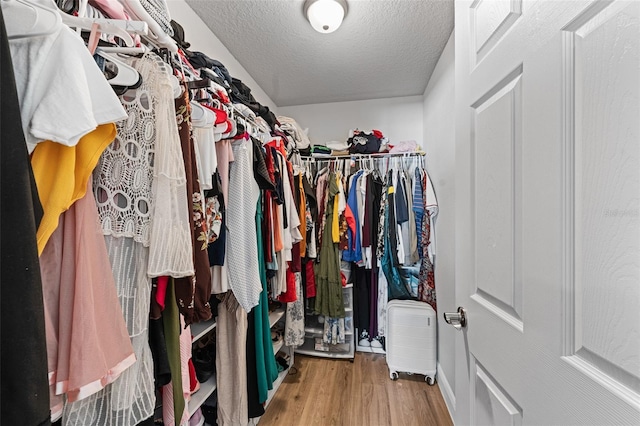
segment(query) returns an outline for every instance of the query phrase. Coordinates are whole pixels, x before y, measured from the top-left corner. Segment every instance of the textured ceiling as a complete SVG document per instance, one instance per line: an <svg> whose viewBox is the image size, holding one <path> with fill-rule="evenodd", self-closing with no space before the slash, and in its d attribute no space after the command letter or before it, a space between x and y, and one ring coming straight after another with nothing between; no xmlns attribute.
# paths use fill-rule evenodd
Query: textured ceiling
<svg viewBox="0 0 640 426"><path fill-rule="evenodd" d="M303 15L303 1L283 0L186 0L213 32L278 106L285 106L417 95L422 95L433 70L453 28L453 0L348 0L348 12L341 27L332 34L321 34L314 31ZM188 36L188 23L182 23Z"/></svg>

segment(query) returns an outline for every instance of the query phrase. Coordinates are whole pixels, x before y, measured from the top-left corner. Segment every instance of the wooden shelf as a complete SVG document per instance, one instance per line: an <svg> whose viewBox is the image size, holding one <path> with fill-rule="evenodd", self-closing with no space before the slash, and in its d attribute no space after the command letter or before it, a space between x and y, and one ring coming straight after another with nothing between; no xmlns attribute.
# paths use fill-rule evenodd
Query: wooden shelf
<svg viewBox="0 0 640 426"><path fill-rule="evenodd" d="M193 324L191 327L192 343L194 343L216 327L216 322L214 318L203 322Z"/></svg>
<svg viewBox="0 0 640 426"><path fill-rule="evenodd" d="M270 328L272 328L285 314L285 308L283 307L276 309L276 310L269 313Z"/></svg>
<svg viewBox="0 0 640 426"><path fill-rule="evenodd" d="M191 397L191 399L188 404L189 413L192 414L198 409L215 390L217 386L216 375L214 374L205 382L200 384L200 389L195 393Z"/></svg>

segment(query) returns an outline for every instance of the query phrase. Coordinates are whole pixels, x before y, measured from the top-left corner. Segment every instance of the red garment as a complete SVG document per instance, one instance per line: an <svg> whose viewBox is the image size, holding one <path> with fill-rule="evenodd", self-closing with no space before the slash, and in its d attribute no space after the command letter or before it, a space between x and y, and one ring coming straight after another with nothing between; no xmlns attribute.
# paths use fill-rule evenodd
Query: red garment
<svg viewBox="0 0 640 426"><path fill-rule="evenodd" d="M190 384L189 388L192 395L196 390L200 389L199 388L199 383L197 379L195 369L191 358L189 358L188 362L189 376Z"/></svg>
<svg viewBox="0 0 640 426"><path fill-rule="evenodd" d="M165 310L165 300L169 277L167 276L159 276L157 282L157 291L155 297L157 302L161 309L161 310Z"/></svg>
<svg viewBox="0 0 640 426"><path fill-rule="evenodd" d="M287 153L285 147L285 143L280 139L274 139L269 142L266 145L274 148L281 153L284 157L285 158L287 158Z"/></svg>
<svg viewBox="0 0 640 426"><path fill-rule="evenodd" d="M306 294L307 298L316 297L316 286L314 268L314 260L308 260L305 267L306 273Z"/></svg>
<svg viewBox="0 0 640 426"><path fill-rule="evenodd" d="M278 301L285 303L295 302L297 299L296 287L295 274L291 269L290 262L287 262L286 279L287 287L287 291L278 296Z"/></svg>
<svg viewBox="0 0 640 426"><path fill-rule="evenodd" d="M300 252L301 246L300 242L293 244L292 251L292 260L293 261L289 262L289 266L292 272L301 272L302 270L301 261L301 257Z"/></svg>

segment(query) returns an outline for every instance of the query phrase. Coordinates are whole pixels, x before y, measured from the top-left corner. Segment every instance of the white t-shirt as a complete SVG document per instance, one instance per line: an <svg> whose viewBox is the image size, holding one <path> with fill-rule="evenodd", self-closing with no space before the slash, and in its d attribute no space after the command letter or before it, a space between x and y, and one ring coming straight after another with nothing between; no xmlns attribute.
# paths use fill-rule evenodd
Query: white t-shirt
<svg viewBox="0 0 640 426"><path fill-rule="evenodd" d="M426 198L426 207L430 214L430 239L428 249L428 255L432 263L434 262L436 250L435 223L435 219L438 213L438 206L437 201L431 179L427 173L427 187L425 192Z"/></svg>
<svg viewBox="0 0 640 426"><path fill-rule="evenodd" d="M217 155L215 147L214 124L215 117L213 112L201 106L192 104L192 112L193 134L196 144L198 153L197 158L200 185L202 190L207 190L212 189L212 176L217 168Z"/></svg>
<svg viewBox="0 0 640 426"><path fill-rule="evenodd" d="M81 137L94 130L98 125L127 119L127 115L118 98L101 72L80 36L65 25L60 23L60 28L51 34L44 36L10 40L10 47L21 111L22 124L28 149L30 153L35 149L36 144L44 140L50 140L69 146L75 146Z"/></svg>

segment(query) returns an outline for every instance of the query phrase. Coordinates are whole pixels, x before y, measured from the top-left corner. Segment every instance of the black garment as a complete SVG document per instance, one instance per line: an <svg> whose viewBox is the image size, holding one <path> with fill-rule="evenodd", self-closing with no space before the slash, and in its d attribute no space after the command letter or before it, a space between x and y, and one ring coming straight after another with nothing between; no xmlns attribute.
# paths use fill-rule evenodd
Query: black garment
<svg viewBox="0 0 640 426"><path fill-rule="evenodd" d="M233 101L242 103L248 107L257 115L261 117L265 120L272 130L275 130L277 124L279 124L274 114L270 111L268 107L264 106L257 102L251 93L251 89L240 80L236 78L231 78L231 91L230 96Z"/></svg>
<svg viewBox="0 0 640 426"><path fill-rule="evenodd" d="M174 33L172 37L179 47L183 49L187 49L191 46L190 43L185 41L185 37L184 30L181 24L180 24L174 20L170 21Z"/></svg>
<svg viewBox="0 0 640 426"><path fill-rule="evenodd" d="M217 240L212 243L209 243L208 248L207 246L209 262L211 266L219 266L224 265L224 261L226 252L226 212L222 216L220 232Z"/></svg>
<svg viewBox="0 0 640 426"><path fill-rule="evenodd" d="M307 203L314 223L318 223L318 204L316 198L316 194L314 190L306 177L307 176L303 176L303 186Z"/></svg>
<svg viewBox="0 0 640 426"><path fill-rule="evenodd" d="M248 418L252 418L261 417L265 412L264 407L259 401L257 369L256 344L255 309L247 314L247 323L248 323L246 347L247 379L247 392Z"/></svg>
<svg viewBox="0 0 640 426"><path fill-rule="evenodd" d="M409 208L406 194L405 193L404 186L402 183L402 178L403 174L398 170L397 176L396 197L395 207L396 209L396 221L399 225L405 222L408 222L409 218Z"/></svg>
<svg viewBox="0 0 640 426"><path fill-rule="evenodd" d="M209 57L201 52L193 52L185 50L185 54L186 54L190 63L194 68L199 69L203 68L212 70L215 76L211 76L209 72L205 75L227 89L231 88L232 79L226 67L220 62Z"/></svg>
<svg viewBox="0 0 640 426"><path fill-rule="evenodd" d="M222 190L222 186L220 174L217 170L212 176L212 189L205 191L205 198L215 197L218 201L222 215L221 226L217 240L214 242L209 244L207 248L210 266L218 265L219 266L224 264L224 262L226 251L226 209L224 197Z"/></svg>
<svg viewBox="0 0 640 426"><path fill-rule="evenodd" d="M1 244L2 260L0 278L0 343L2 350L0 365L0 388L2 396L0 406L0 425L50 425L50 420L47 357L42 285L36 240L36 231L43 213L38 197L23 132L15 80L4 20L0 8L0 86L1 122L0 175Z"/></svg>
<svg viewBox="0 0 640 426"><path fill-rule="evenodd" d="M372 338L378 335L378 317L377 313L378 303L378 273L379 269L376 265L376 252L378 244L378 226L380 218L379 212L382 194L384 186L383 182L379 178L375 178L370 174L368 183L367 194L367 200L370 198L368 194L373 194L371 198L372 202L372 225L370 231L371 245L374 257L372 273L371 272L370 301L369 305L370 309L369 334Z"/></svg>
<svg viewBox="0 0 640 426"><path fill-rule="evenodd" d="M154 416L151 416L151 417L142 421L135 426L154 426L155 424L154 420Z"/></svg>
<svg viewBox="0 0 640 426"><path fill-rule="evenodd" d="M267 169L265 155L261 142L255 138L251 137L251 140L253 144L253 165L254 177L260 189L265 190L274 190L275 186L270 177Z"/></svg>
<svg viewBox="0 0 640 426"><path fill-rule="evenodd" d="M352 153L361 153L359 154L375 153L379 152L381 144L381 139L373 134L367 134L363 132L357 132L354 136L348 139L347 142L349 145L349 152Z"/></svg>
<svg viewBox="0 0 640 426"><path fill-rule="evenodd" d="M284 203L284 193L283 173L279 159L281 155L277 149L272 147L266 147L271 150L271 157L273 158L275 174L274 172L274 179L275 189L273 193L273 198L275 202L279 205Z"/></svg>
<svg viewBox="0 0 640 426"><path fill-rule="evenodd" d="M395 199L396 195L395 191L387 194L388 206L388 223L389 241L391 249L391 255L392 261L394 266L399 266L398 254L396 249L398 245L397 234L396 218L395 205ZM391 186L392 179L392 171L389 171L388 176L388 183L389 181Z"/></svg>
<svg viewBox="0 0 640 426"><path fill-rule="evenodd" d="M302 148L298 150L301 156L311 156L311 148L310 146L306 148Z"/></svg>
<svg viewBox="0 0 640 426"><path fill-rule="evenodd" d="M354 263L352 263L352 272L355 294L354 313L355 327L361 332L365 330L369 331L370 327L370 317L371 277L371 269L367 269L358 266Z"/></svg>
<svg viewBox="0 0 640 426"><path fill-rule="evenodd" d="M163 322L161 318L159 319L150 319L149 324L149 344L151 351L153 360L154 370L155 388L157 389L171 382L171 374L166 343Z"/></svg>

